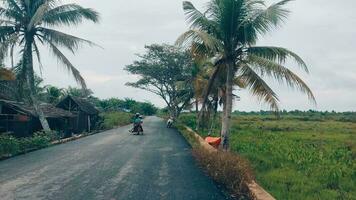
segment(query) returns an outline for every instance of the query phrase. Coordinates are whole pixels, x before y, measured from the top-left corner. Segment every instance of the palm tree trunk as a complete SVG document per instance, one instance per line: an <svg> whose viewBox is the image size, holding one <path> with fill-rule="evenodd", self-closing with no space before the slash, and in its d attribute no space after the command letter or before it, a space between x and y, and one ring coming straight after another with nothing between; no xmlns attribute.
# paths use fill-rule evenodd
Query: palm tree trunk
<svg viewBox="0 0 356 200"><path fill-rule="evenodd" d="M48 122L43 113L40 107L36 97L34 85L34 77L33 62L32 41L31 39L27 39L26 42L23 57L23 64L26 69L27 73L26 74L26 79L29 92L29 100L31 105L34 108L35 112L38 116L43 129L46 132L50 132L51 130L49 126Z"/></svg>
<svg viewBox="0 0 356 200"><path fill-rule="evenodd" d="M231 119L233 98L233 87L234 69L234 65L233 63L229 63L227 67L227 71L226 90L226 99L224 103L224 109L222 121L222 129L221 134L222 142L222 146L224 150L228 150L229 146L229 136L231 123Z"/></svg>
<svg viewBox="0 0 356 200"><path fill-rule="evenodd" d="M197 132L199 128L197 127L201 126L199 124L199 102L197 96L195 102L195 106L196 120L196 130Z"/></svg>
<svg viewBox="0 0 356 200"><path fill-rule="evenodd" d="M216 66L216 68L214 72L210 78L208 82L208 85L205 91L204 91L202 104L201 109L202 110L198 113L197 130L201 129L200 128L200 126L202 119L203 121L203 115L205 111L205 109L209 99L209 94L210 94L214 84L215 80L217 77L219 73L221 68L220 66Z"/></svg>

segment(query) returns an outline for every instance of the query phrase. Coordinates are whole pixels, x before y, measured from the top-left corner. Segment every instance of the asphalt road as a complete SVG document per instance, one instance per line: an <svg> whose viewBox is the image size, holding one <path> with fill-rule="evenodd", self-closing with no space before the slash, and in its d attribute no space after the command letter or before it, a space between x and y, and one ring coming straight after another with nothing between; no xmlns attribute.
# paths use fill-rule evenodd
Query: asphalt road
<svg viewBox="0 0 356 200"><path fill-rule="evenodd" d="M133 136L128 133L130 126L119 128L71 142L30 153L0 162L0 200L12 199L21 200L43 199L56 200L64 200L68 199L79 200L101 199L110 200L154 200L158 199L205 200L213 200L227 199L224 195L209 177L197 166L192 157L190 147L175 130L165 128L164 122L156 117L149 117L144 121L145 136Z"/></svg>

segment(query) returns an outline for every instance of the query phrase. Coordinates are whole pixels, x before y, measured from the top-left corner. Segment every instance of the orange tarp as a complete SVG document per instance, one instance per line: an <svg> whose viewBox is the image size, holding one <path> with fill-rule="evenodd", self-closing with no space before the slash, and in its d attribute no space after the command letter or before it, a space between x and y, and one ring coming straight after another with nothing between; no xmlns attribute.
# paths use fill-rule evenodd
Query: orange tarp
<svg viewBox="0 0 356 200"><path fill-rule="evenodd" d="M218 148L221 142L221 138L219 137L207 137L206 136L205 141L215 148Z"/></svg>

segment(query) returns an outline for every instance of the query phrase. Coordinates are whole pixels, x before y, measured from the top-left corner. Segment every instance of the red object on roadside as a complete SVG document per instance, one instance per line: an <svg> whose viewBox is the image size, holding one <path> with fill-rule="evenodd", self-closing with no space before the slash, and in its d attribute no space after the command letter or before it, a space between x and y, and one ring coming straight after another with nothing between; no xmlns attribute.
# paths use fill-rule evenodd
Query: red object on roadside
<svg viewBox="0 0 356 200"><path fill-rule="evenodd" d="M207 137L206 136L205 141L215 148L218 149L219 146L221 142L221 138L219 137Z"/></svg>

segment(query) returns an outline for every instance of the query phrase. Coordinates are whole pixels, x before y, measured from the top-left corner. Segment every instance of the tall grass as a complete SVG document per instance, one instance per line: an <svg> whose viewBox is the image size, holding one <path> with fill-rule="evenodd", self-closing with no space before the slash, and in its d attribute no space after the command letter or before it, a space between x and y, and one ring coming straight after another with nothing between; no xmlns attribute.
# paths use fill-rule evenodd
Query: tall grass
<svg viewBox="0 0 356 200"><path fill-rule="evenodd" d="M251 166L247 160L236 154L229 152L214 152L208 151L201 146L198 140L195 136L193 132L189 131L179 122L176 127L193 148L193 154L199 164L209 176L213 178L216 182L226 188L234 199L244 200L247 199L253 199L248 189L247 184L251 183L254 178L252 174Z"/></svg>
<svg viewBox="0 0 356 200"><path fill-rule="evenodd" d="M130 123L131 123L131 119L133 114L129 113L121 112L105 112L100 115L102 119L102 129L111 129L120 126L126 125Z"/></svg>
<svg viewBox="0 0 356 200"><path fill-rule="evenodd" d="M249 160L255 172L256 178L259 183L274 196L278 199L308 200L321 199L329 200L340 199L355 199L356 195L356 164L355 160L356 156L356 123L344 122L338 119L334 120L330 118L322 119L318 118L306 119L305 116L290 115L278 119L273 116L245 115L243 116L235 115L233 119L232 133L230 138L231 150L238 153ZM193 115L185 115L182 120L191 126L195 124Z"/></svg>

